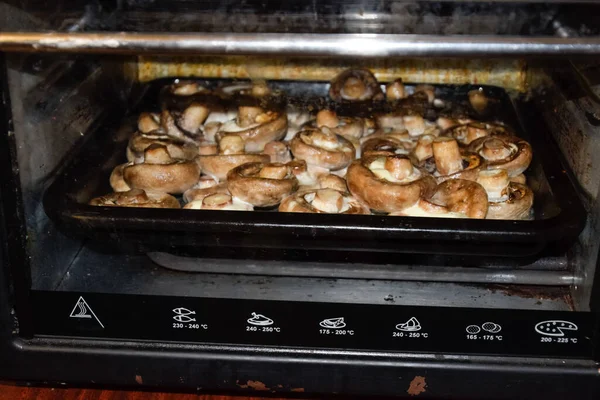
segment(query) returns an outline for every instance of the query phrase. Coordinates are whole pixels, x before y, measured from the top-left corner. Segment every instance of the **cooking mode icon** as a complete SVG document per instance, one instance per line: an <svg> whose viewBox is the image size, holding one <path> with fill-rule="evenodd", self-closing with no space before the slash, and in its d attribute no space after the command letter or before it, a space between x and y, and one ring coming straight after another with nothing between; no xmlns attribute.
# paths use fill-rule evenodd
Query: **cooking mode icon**
<svg viewBox="0 0 600 400"><path fill-rule="evenodd" d="M335 329L340 329L346 327L346 324L344 320L344 317L335 317L337 318L332 318L326 319L320 322L319 325L324 328Z"/></svg>
<svg viewBox="0 0 600 400"><path fill-rule="evenodd" d="M251 325L260 326L268 326L273 325L274 321L271 319L261 314L256 313L252 311L252 317L248 319L247 318L247 323Z"/></svg>
<svg viewBox="0 0 600 400"><path fill-rule="evenodd" d="M401 331L408 332L416 332L421 330L421 326L419 321L414 317L411 317L409 320L403 323L396 325L396 329Z"/></svg>
<svg viewBox="0 0 600 400"><path fill-rule="evenodd" d="M578 331L578 326L572 322L561 320L547 320L539 322L535 326L535 331L541 335L559 337L564 337L567 331Z"/></svg>

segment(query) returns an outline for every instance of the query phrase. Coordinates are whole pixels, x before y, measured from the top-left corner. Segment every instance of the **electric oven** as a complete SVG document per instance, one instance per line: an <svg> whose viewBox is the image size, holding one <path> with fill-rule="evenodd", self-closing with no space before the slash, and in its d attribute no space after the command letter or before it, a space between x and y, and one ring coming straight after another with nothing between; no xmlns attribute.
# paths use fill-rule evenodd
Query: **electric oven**
<svg viewBox="0 0 600 400"><path fill-rule="evenodd" d="M452 398L597 398L600 394L600 274L596 273L600 240L600 67L599 4L582 1L517 2L343 1L236 1L86 0L54 3L4 0L0 2L0 154L1 165L0 378L36 384L139 387L181 391L218 391Z"/></svg>

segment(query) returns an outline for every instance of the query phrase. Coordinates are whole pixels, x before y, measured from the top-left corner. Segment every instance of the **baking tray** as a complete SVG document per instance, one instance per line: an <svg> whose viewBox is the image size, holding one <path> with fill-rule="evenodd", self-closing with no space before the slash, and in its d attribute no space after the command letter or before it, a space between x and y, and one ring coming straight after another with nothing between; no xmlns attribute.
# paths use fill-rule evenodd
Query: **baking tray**
<svg viewBox="0 0 600 400"><path fill-rule="evenodd" d="M47 215L67 232L110 241L121 246L126 244L144 251L168 251L173 253L202 254L206 249L227 248L274 249L278 257L285 257L285 250L348 252L402 253L430 255L453 255L510 257L524 257L539 254L546 248L565 248L576 239L585 224L586 214L568 168L552 139L544 122L535 118L538 114L529 102L513 101L501 87L482 86L487 94L494 99L494 117L513 127L519 135L533 144L534 156L526 175L535 196L533 220L519 221L393 217L378 215L341 215L285 213L262 211L253 212L102 207L86 205L91 198L111 191L108 177L115 166L125 161L125 150L129 133L134 129L137 115L143 110L159 110L159 99L173 105L173 99L165 98L161 88L173 80L158 80L148 84L148 90L139 107L130 114L103 121L94 131L86 134L87 140L56 177L45 193L43 203ZM329 84L321 82L269 81L270 86L287 94L286 100L303 107L324 106ZM461 85L434 85L439 98L466 103L468 91L481 86ZM201 81L205 86L214 87L232 82L218 79ZM519 115L526 115L521 125ZM337 108L342 114L349 110Z"/></svg>

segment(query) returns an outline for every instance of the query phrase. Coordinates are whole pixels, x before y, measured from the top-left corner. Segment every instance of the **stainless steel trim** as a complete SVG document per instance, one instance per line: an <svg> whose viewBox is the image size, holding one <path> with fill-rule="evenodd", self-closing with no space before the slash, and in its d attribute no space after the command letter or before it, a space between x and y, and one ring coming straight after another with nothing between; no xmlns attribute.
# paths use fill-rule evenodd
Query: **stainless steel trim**
<svg viewBox="0 0 600 400"><path fill-rule="evenodd" d="M383 265L348 264L320 265L316 263L311 263L303 266L297 263L271 261L233 260L222 260L185 257L158 252L148 253L149 258L158 265L175 270L189 272L228 274L262 275L332 278L416 281L466 283L503 284L512 284L554 286L567 286L580 283L580 280L568 271L547 271L518 269L506 270L475 268L423 266Z"/></svg>
<svg viewBox="0 0 600 400"><path fill-rule="evenodd" d="M113 33L0 33L0 50L18 52L72 52L129 54L138 53L177 54L193 52L199 54L244 55L319 56L360 57L391 57L442 56L446 57L471 56L531 56L554 55L568 56L600 54L600 37L573 38L567 37L466 36L363 34L272 34L268 33L254 34L215 33L164 34Z"/></svg>

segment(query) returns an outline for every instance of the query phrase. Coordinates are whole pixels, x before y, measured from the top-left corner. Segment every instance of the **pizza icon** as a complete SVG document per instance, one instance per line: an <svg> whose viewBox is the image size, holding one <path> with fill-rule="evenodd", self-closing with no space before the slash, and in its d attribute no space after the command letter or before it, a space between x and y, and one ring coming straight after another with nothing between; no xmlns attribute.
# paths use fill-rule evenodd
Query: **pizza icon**
<svg viewBox="0 0 600 400"><path fill-rule="evenodd" d="M535 325L535 331L545 336L564 337L566 331L578 331L578 326L571 322L562 320L548 320L546 321L542 321Z"/></svg>

